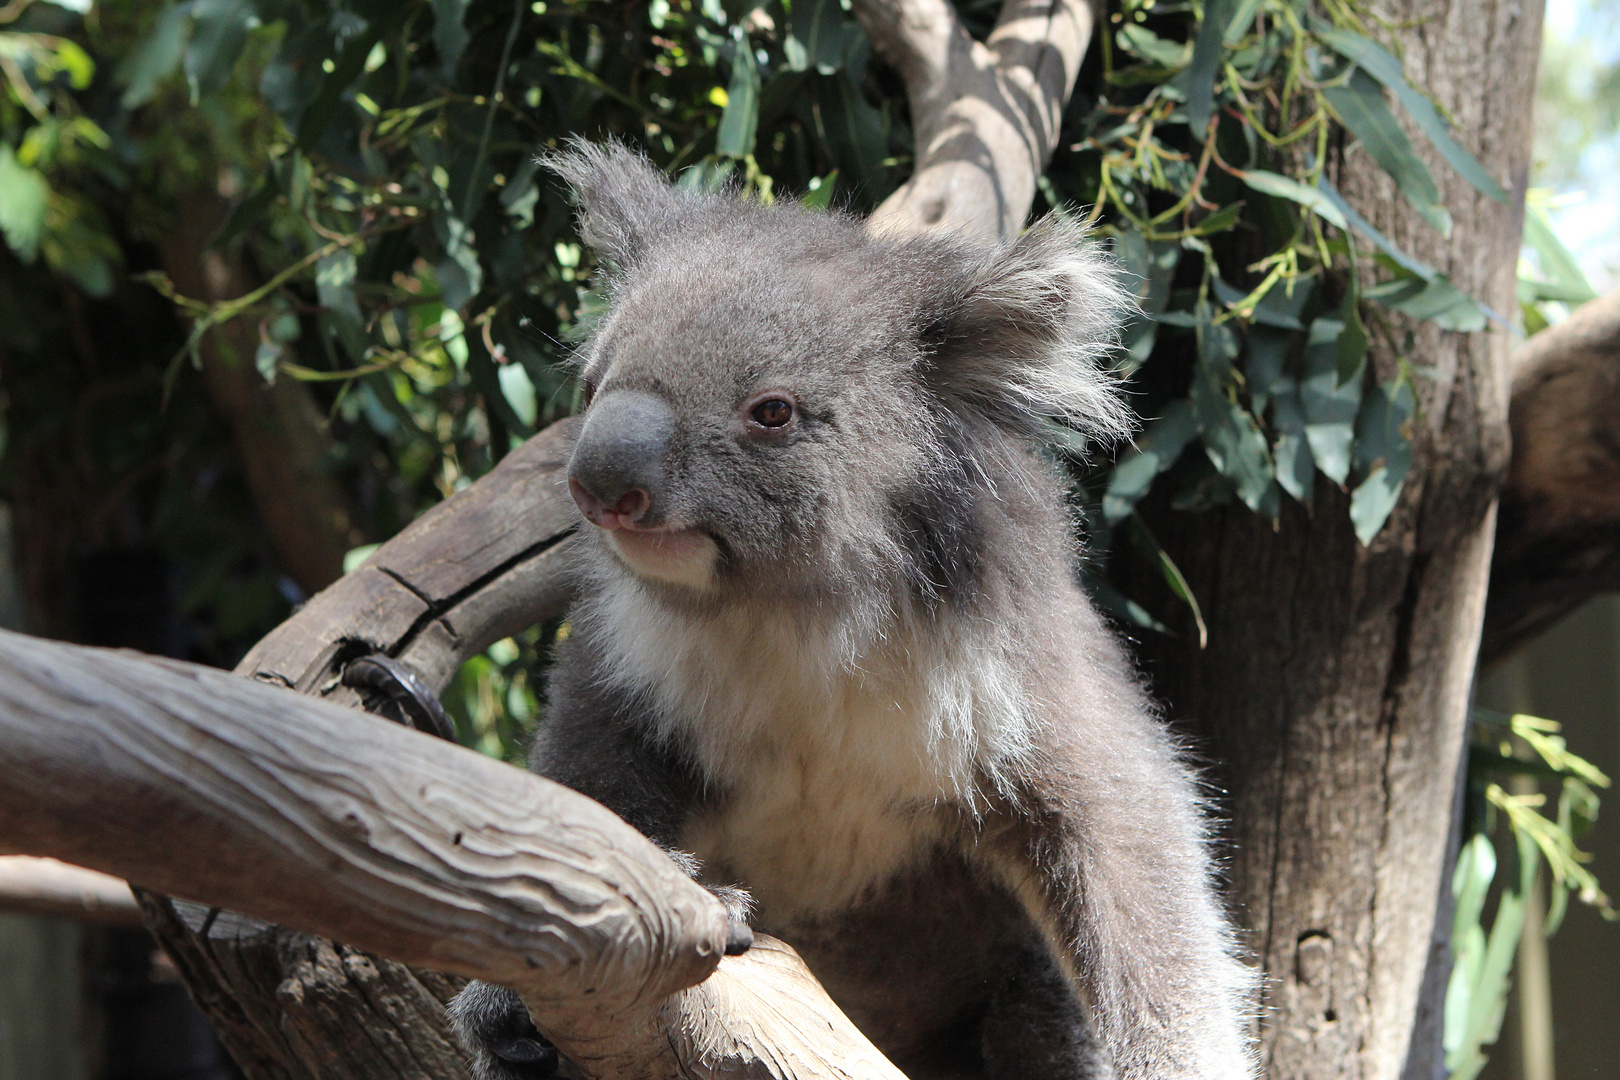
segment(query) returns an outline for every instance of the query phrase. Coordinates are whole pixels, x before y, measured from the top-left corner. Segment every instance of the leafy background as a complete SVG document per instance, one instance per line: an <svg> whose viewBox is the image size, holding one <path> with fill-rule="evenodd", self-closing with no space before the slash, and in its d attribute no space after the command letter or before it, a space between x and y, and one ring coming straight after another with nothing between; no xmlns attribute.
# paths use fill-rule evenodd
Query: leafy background
<svg viewBox="0 0 1620 1080"><path fill-rule="evenodd" d="M6 398L0 478L15 502L36 508L22 539L54 549L146 551L166 575L178 617L155 649L228 664L303 598L273 553L196 370L219 325L244 319L257 328L256 348L229 361L307 386L326 421L325 465L349 501L351 565L429 506L481 476L518 442L577 407L578 390L561 361L600 306L564 193L535 163L535 151L577 132L632 141L682 184L868 212L909 173L911 140L902 90L839 0L655 0L647 5L576 0L106 0L92 6L11 0L0 9L0 364ZM1553 226L1560 204L1539 192L1530 199L1519 312L1491 312L1366 223L1333 188L1333 163L1346 153L1370 155L1429 228L1448 234L1451 220L1414 138L1491 199L1508 199L1390 52L1391 30L1353 0L1119 0L1084 67L1034 211L1085 215L1138 283L1143 315L1126 328L1122 358L1145 426L1131 449L1101 462L1074 434L1054 429L1051 450L1071 468L1094 554L1089 583L1102 604L1141 633L1166 633L1168 621L1110 583L1105 554L1124 545L1156 565L1203 635L1197 599L1136 508L1155 487L1186 515L1236 501L1275 521L1287 499L1310 505L1323 484L1342 488L1358 538L1372 544L1401 496L1425 367L1402 316L1457 331L1510 323L1532 333L1594 292ZM1517 717L1481 721L1470 832L1457 878L1459 963L1448 1003L1448 1051L1459 1074L1476 1069L1497 1025L1524 894L1543 871L1564 896L1607 905L1574 846L1607 779L1567 752L1544 722ZM446 697L465 743L512 758L543 710L534 680L556 625L501 642L464 668ZM207 202L230 204L211 245L239 253L258 284L223 304L184 295L163 271L162 246ZM1497 784L1504 770L1557 789L1554 804ZM962 0L963 20L982 35L1000 3Z"/></svg>

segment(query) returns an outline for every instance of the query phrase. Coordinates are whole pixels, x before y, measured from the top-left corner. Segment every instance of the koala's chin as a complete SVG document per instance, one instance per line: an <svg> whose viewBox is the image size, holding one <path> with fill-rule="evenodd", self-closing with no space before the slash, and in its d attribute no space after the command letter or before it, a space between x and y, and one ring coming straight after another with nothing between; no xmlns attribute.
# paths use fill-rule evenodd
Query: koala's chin
<svg viewBox="0 0 1620 1080"><path fill-rule="evenodd" d="M669 529L641 530L618 528L609 530L609 544L620 560L638 576L697 590L706 590L713 582L718 547L708 534L696 529Z"/></svg>

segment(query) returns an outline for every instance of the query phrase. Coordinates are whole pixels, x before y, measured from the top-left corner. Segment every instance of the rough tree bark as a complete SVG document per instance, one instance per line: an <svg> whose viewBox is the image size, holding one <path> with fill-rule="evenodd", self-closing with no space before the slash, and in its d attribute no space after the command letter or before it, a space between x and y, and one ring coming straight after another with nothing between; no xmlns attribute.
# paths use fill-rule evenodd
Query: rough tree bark
<svg viewBox="0 0 1620 1080"><path fill-rule="evenodd" d="M1141 643L1155 687L1211 760L1228 815L1231 892L1247 942L1267 972L1260 1035L1270 1077L1394 1080L1408 1056L1440 890L1491 554L1497 490L1508 461L1508 330L1452 334L1421 323L1411 356L1425 369L1414 436L1415 462L1398 509L1369 549L1357 545L1343 494L1323 483L1310 513L1290 504L1277 529L1240 507L1189 517L1156 502L1147 513L1203 606L1211 644L1201 652L1190 624L1178 640L1151 638ZM1540 5L1504 0L1399 0L1379 10L1387 25L1412 27L1399 34L1407 76L1453 115L1456 131L1516 199L1513 210L1480 196L1413 135L1455 216L1449 241L1416 220L1377 164L1353 152L1337 168L1337 185L1375 226L1497 311L1512 311L1540 30ZM1391 377L1395 357L1376 347L1372 359L1380 378ZM1148 569L1138 568L1132 581L1151 589Z"/></svg>

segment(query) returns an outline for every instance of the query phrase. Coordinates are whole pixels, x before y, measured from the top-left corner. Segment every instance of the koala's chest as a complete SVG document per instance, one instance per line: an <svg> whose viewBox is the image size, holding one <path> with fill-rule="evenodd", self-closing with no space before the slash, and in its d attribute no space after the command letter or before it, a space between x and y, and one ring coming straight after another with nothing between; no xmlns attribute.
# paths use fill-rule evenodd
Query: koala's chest
<svg viewBox="0 0 1620 1080"><path fill-rule="evenodd" d="M714 884L741 884L754 894L761 925L782 929L858 903L905 870L930 857L946 834L950 814L921 800L871 758L826 751L816 753L778 746L760 752L729 790L687 819L681 844L698 856Z"/></svg>

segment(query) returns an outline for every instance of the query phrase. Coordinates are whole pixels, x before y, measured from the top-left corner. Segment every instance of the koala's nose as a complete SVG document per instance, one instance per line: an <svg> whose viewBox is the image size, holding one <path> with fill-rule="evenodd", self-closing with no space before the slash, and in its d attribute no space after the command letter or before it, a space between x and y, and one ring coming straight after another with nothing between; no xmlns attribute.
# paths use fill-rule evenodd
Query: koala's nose
<svg viewBox="0 0 1620 1080"><path fill-rule="evenodd" d="M639 391L621 390L598 396L589 409L569 465L569 490L584 515L596 525L611 529L630 525L650 527L661 522L665 461L674 433L674 415L665 401L655 394Z"/></svg>

